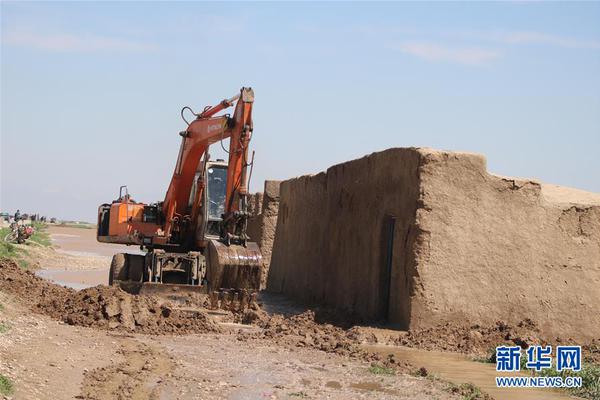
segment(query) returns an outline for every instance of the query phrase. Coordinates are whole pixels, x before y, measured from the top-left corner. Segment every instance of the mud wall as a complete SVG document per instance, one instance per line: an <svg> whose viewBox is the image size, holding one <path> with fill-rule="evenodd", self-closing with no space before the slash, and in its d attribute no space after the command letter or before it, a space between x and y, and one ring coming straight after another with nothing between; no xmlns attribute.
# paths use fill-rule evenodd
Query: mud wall
<svg viewBox="0 0 600 400"><path fill-rule="evenodd" d="M387 314L388 292L398 306L393 311L398 314L406 313L407 296L405 270L405 252L397 252L393 263L403 267L391 271L393 282L403 282L390 291L386 247L391 243L387 228L388 216L396 216L395 235L401 236L397 243L402 242L414 217L418 192L418 153L409 149L390 149L367 157L331 167L324 173L312 176L305 176L282 182L280 208L267 289L284 293L306 302L329 304L367 319L383 319Z"/></svg>
<svg viewBox="0 0 600 400"><path fill-rule="evenodd" d="M579 338L597 337L600 330L600 195L543 185L534 181L494 176L487 172L485 158L477 154L442 152L426 149L391 149L329 168L326 173L284 181L281 185L281 203L267 288L306 302L328 304L370 320L387 319L403 328L429 326L448 321L484 324L502 320L513 324L528 317L540 325L544 333Z"/></svg>
<svg viewBox="0 0 600 400"><path fill-rule="evenodd" d="M514 322L527 318L534 320L546 332L565 337L582 338L598 337L600 333L600 196L574 189L555 187L530 180L499 177L487 173L485 158L479 155L421 151L421 206L417 212L415 224L419 228L421 239L414 245L418 274L412 300L411 325L421 326L447 320L459 320L488 323L498 320Z"/></svg>
<svg viewBox="0 0 600 400"><path fill-rule="evenodd" d="M254 194L249 197L249 211L251 215L248 222L247 232L250 237L251 241L255 241L260 247L263 258L263 272L261 284L261 289L265 288L271 260L271 256L279 207L279 193L280 181L265 181L264 188L264 192Z"/></svg>

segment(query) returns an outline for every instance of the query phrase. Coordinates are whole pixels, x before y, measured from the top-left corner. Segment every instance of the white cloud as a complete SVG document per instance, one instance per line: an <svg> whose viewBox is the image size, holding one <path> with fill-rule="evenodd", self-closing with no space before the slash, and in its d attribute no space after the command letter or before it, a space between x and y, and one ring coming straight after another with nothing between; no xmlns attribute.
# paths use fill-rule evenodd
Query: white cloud
<svg viewBox="0 0 600 400"><path fill-rule="evenodd" d="M522 31L520 32L516 32L500 33L495 35L496 39L502 42L510 44L534 44L555 46L569 48L592 49L600 49L600 41L596 40L584 40L561 36L529 31Z"/></svg>
<svg viewBox="0 0 600 400"><path fill-rule="evenodd" d="M151 51L157 49L154 45L147 43L133 41L121 38L108 37L92 35L78 35L62 33L56 34L42 34L30 31L12 31L3 35L3 44L12 46L27 47L49 51L66 52L83 52L116 51L141 52Z"/></svg>
<svg viewBox="0 0 600 400"><path fill-rule="evenodd" d="M495 50L472 47L464 47L448 46L427 42L407 41L399 44L390 46L395 49L428 61L436 61L449 62L470 65L480 65L488 63L500 57L501 53Z"/></svg>

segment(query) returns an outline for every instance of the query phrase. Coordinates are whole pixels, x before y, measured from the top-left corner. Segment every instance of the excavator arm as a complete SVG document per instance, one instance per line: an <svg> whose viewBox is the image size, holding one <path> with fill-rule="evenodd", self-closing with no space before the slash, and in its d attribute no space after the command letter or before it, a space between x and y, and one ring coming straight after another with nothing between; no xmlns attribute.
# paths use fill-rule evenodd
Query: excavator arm
<svg viewBox="0 0 600 400"><path fill-rule="evenodd" d="M182 141L174 173L165 198L162 209L166 221L165 230L166 235L170 236L172 232L182 230L194 225L194 218L198 213L197 209L201 204L197 199L192 206L192 210L188 210L188 201L193 184L194 177L201 157L207 155L209 146L219 141L230 138L225 205L224 221L231 221L236 213L240 211L241 202L246 200L247 188L248 146L252 131L252 108L254 97L252 88L242 88L239 94L212 107L207 107L202 113L198 114L196 120L190 123L186 131L181 132ZM237 101L233 117L224 116L214 117L215 114L233 105ZM233 231L225 232L226 236L235 237L239 236L232 227L236 225L224 223L225 230L228 226ZM196 198L201 197L197 193Z"/></svg>

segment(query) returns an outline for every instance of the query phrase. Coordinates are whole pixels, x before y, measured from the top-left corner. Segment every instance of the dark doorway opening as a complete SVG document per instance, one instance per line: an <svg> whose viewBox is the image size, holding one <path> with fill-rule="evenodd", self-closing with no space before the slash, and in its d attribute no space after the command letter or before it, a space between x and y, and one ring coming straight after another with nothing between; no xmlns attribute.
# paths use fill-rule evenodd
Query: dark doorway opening
<svg viewBox="0 0 600 400"><path fill-rule="evenodd" d="M382 315L385 320L389 321L390 297L392 270L393 254L394 240L394 234L396 222L396 217L391 215L385 215L383 223L383 244L382 248L384 257L383 256L382 275L382 289L381 293L382 305Z"/></svg>

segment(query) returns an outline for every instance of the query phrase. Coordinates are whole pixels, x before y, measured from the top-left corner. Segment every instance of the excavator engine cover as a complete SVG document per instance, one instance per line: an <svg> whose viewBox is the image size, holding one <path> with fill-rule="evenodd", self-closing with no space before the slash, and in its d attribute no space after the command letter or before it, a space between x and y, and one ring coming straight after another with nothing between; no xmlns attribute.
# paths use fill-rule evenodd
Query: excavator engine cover
<svg viewBox="0 0 600 400"><path fill-rule="evenodd" d="M233 244L227 245L217 240L210 240L208 245L209 255L207 275L209 282L209 291L217 291L223 289L230 289L254 291L258 291L260 287L263 265L261 252L257 244L253 242L247 242L246 246Z"/></svg>

